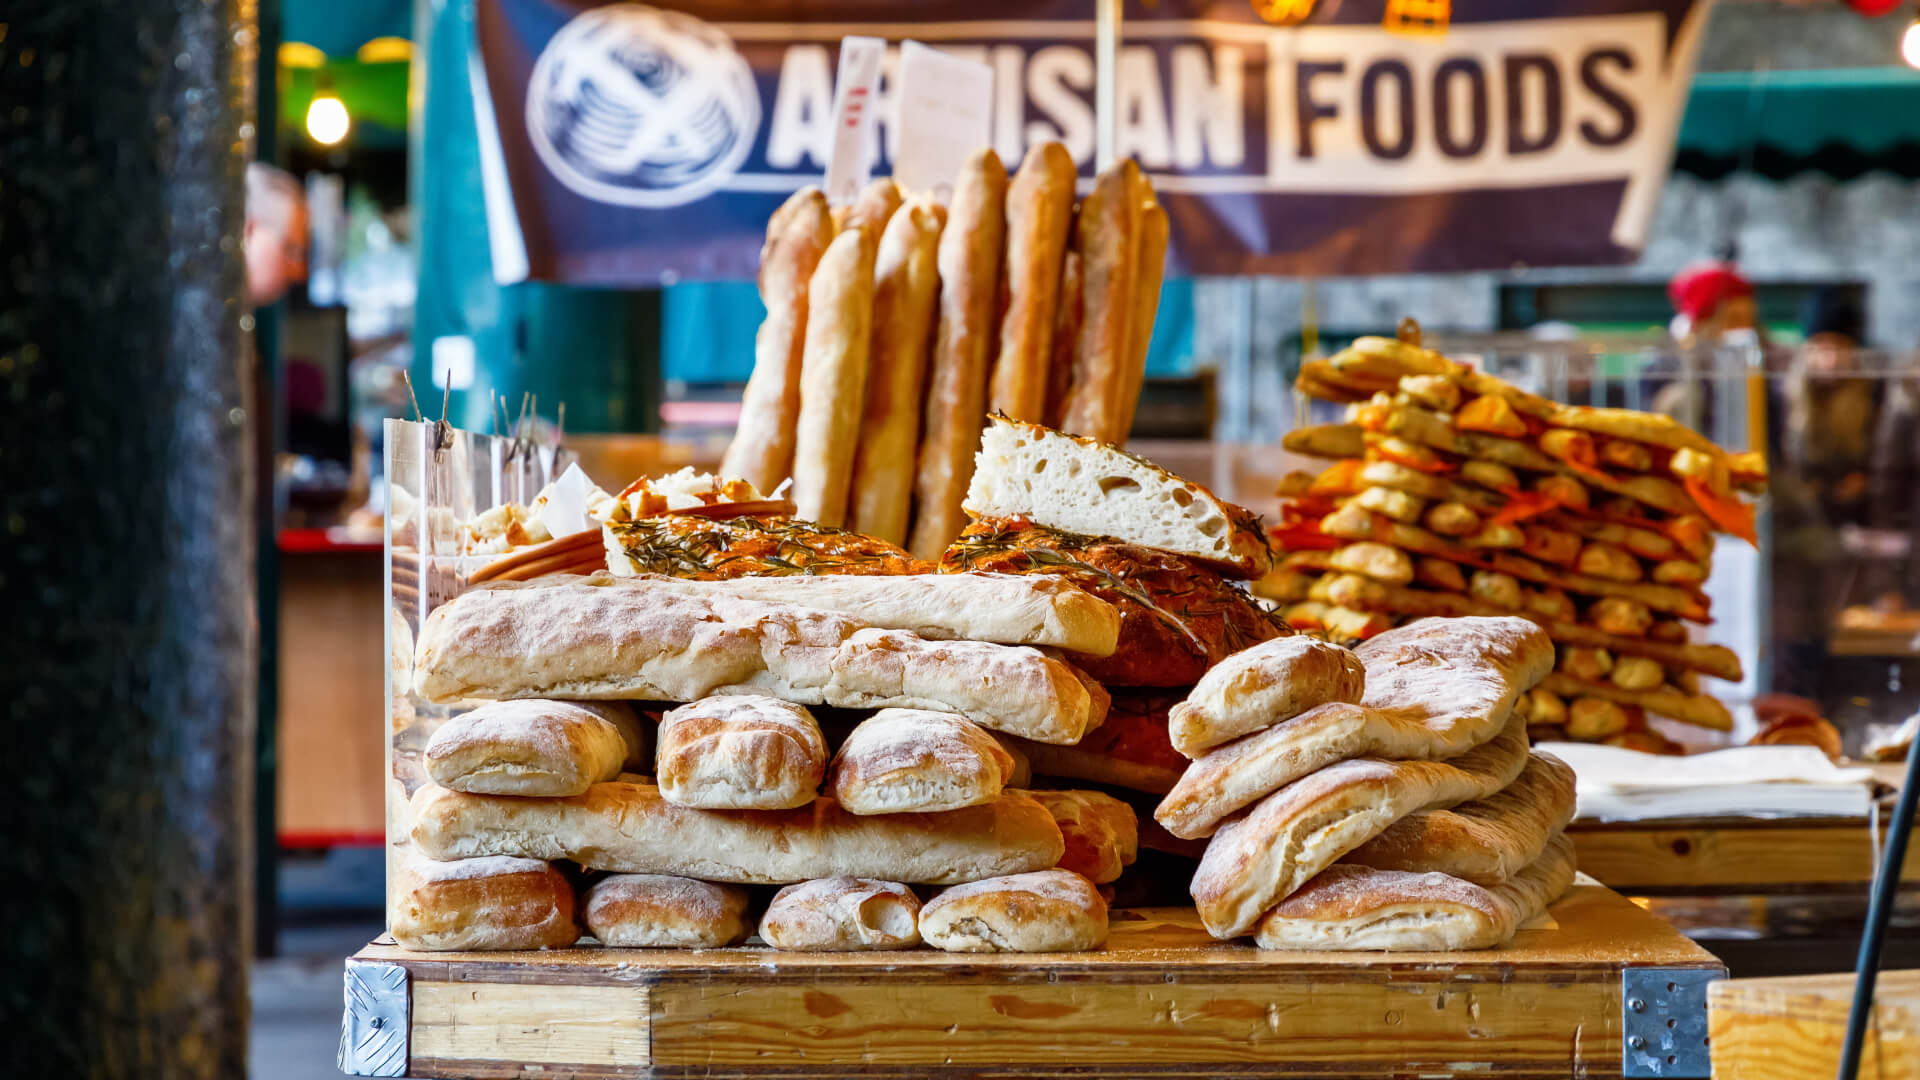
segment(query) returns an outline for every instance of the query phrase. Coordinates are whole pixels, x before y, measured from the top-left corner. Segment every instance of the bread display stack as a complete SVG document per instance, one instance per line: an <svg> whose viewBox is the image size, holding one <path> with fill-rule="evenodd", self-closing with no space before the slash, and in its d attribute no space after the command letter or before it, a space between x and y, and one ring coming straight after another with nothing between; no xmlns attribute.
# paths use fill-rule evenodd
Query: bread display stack
<svg viewBox="0 0 1920 1080"><path fill-rule="evenodd" d="M1264 948L1449 950L1498 946L1567 889L1574 873L1571 849L1560 832L1573 813L1572 772L1548 755L1530 753L1517 700L1551 670L1553 651L1545 633L1521 618L1426 619L1376 636L1353 651L1306 637L1278 639L1237 654L1212 670L1173 712L1173 738L1194 761L1155 815L1177 837L1210 838L1191 890L1201 921L1216 938L1251 936Z"/></svg>
<svg viewBox="0 0 1920 1080"><path fill-rule="evenodd" d="M1125 439L1141 388L1167 250L1168 221L1145 174L1130 160L1105 171L1076 209L1077 167L1062 143L1033 147L1012 175L992 149L980 150L963 165L944 204L926 193L901 191L889 177L873 180L852 206L833 209L817 187L794 193L769 222L758 284L766 308L739 426L720 469L766 493L789 490L799 518L823 529L846 529L935 561L968 523L963 507L988 411L1062 427L1108 442Z"/></svg>
<svg viewBox="0 0 1920 1080"><path fill-rule="evenodd" d="M1559 405L1408 342L1365 337L1332 358L1303 365L1299 386L1307 394L1348 403L1348 423L1295 430L1284 439L1288 450L1339 460L1317 475L1293 474L1283 484L1282 567L1256 589L1283 604L1290 622L1339 640L1364 639L1399 623L1428 616L1520 615L1545 628L1559 649L1555 668L1520 704L1538 739L1575 739L1655 751L1677 748L1646 722L1649 715L1716 730L1731 728L1729 711L1699 687L1700 674L1738 681L1742 665L1730 649L1691 642L1689 627L1711 620L1705 592L1717 531L1754 540L1753 508L1739 496L1765 489L1765 463L1755 454L1729 454L1666 416L1625 410Z"/></svg>

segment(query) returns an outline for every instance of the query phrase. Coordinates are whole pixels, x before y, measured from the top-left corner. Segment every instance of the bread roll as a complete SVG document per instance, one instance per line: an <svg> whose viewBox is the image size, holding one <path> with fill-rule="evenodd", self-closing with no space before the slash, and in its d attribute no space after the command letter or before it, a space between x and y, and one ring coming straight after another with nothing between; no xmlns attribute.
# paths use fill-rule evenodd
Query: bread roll
<svg viewBox="0 0 1920 1080"><path fill-rule="evenodd" d="M1030 793L1053 815L1063 834L1065 852L1058 868L1079 874L1096 884L1108 884L1118 879L1126 866L1136 861L1139 845L1138 822L1131 806L1102 792L1070 790L1058 791L1037 790Z"/></svg>
<svg viewBox="0 0 1920 1080"><path fill-rule="evenodd" d="M792 809L810 804L818 794L828 759L827 745L815 720L806 708L761 695L731 695L707 698L669 711L661 722L655 772L662 797L681 806L717 810Z"/></svg>
<svg viewBox="0 0 1920 1080"><path fill-rule="evenodd" d="M759 935L775 949L797 951L888 950L914 947L922 942L917 922L921 908L916 895L904 884L841 875L783 887L772 900L760 922Z"/></svg>
<svg viewBox="0 0 1920 1080"><path fill-rule="evenodd" d="M1083 270L1083 320L1062 426L1064 431L1103 442L1121 444L1128 433L1120 427L1124 412L1120 400L1128 384L1133 355L1132 343L1139 266L1137 260L1141 227L1136 164L1131 159L1102 173L1081 206L1075 229L1074 249L1081 255Z"/></svg>
<svg viewBox="0 0 1920 1080"><path fill-rule="evenodd" d="M1439 873L1418 874L1345 865L1332 866L1260 920L1255 941L1263 949L1447 951L1489 948L1508 942L1520 926L1540 914L1571 887L1575 871L1574 851L1565 835L1555 835L1543 854L1503 885L1484 887Z"/></svg>
<svg viewBox="0 0 1920 1080"><path fill-rule="evenodd" d="M1011 183L1006 196L1006 250L1004 272L1006 308L1000 327L998 354L991 375L990 408L1015 419L1044 422L1054 329L1077 176L1076 164L1062 143L1050 142L1031 147Z"/></svg>
<svg viewBox="0 0 1920 1080"><path fill-rule="evenodd" d="M850 813L859 815L936 812L989 803L997 798L1014 768L1013 758L984 730L964 718L947 713L913 709L883 709L857 726L842 744L833 761L828 794Z"/></svg>
<svg viewBox="0 0 1920 1080"><path fill-rule="evenodd" d="M920 933L927 943L948 952L1070 952L1096 950L1107 938L1107 905L1093 885L1081 876L1061 869L982 879L948 889L922 907L919 920Z"/></svg>
<svg viewBox="0 0 1920 1080"><path fill-rule="evenodd" d="M1026 755L1035 775L1092 782L1156 794L1166 794L1179 780L1188 762L1168 742L1166 716L1171 702L1163 695L1115 694L1105 723L1072 746L1047 745L1005 736L1009 743Z"/></svg>
<svg viewBox="0 0 1920 1080"><path fill-rule="evenodd" d="M1057 429L1062 427L1073 375L1074 361L1084 320L1084 261L1077 252L1069 250L1064 255L1049 357L1046 396L1042 424Z"/></svg>
<svg viewBox="0 0 1920 1080"><path fill-rule="evenodd" d="M755 340L755 364L743 396L738 429L722 460L720 474L747 480L762 491L771 492L790 475L801 402L801 382L810 282L819 260L833 238L834 229L825 195L818 187L809 187L793 194L769 220L767 238L762 250L758 285L767 313Z"/></svg>
<svg viewBox="0 0 1920 1080"><path fill-rule="evenodd" d="M849 528L900 545L906 544L921 423L922 389L926 377L939 287L936 259L943 219L937 206L917 200L902 207L887 224L880 241L875 270L873 333L863 415L855 463Z"/></svg>
<svg viewBox="0 0 1920 1080"><path fill-rule="evenodd" d="M609 574L490 584L470 589L435 610L424 623L415 665L419 692L434 701L536 697L692 701L718 694L765 694L800 704L863 708L907 707L959 713L984 726L1044 742L1073 743L1104 719L1105 697L1096 698L1072 667L1035 649L966 641L928 641L910 633L872 628L851 617L814 609L632 586Z"/></svg>
<svg viewBox="0 0 1920 1080"><path fill-rule="evenodd" d="M612 782L593 786L585 795L558 800L466 795L430 785L414 795L412 840L419 849L433 858L467 858L501 853L572 860L590 868L622 873L673 874L717 882L783 884L847 874L943 885L1055 866L1064 851L1060 831L1044 808L1026 794L1007 792L990 804L936 814L852 816L827 797L791 811L702 811L670 804L650 783Z"/></svg>
<svg viewBox="0 0 1920 1080"><path fill-rule="evenodd" d="M566 877L546 862L510 856L439 861L417 857L403 859L395 869L389 928L398 944L421 951L479 951L560 948L571 946L580 935L574 920L574 892Z"/></svg>
<svg viewBox="0 0 1920 1080"><path fill-rule="evenodd" d="M1380 869L1424 873L1437 872L1482 885L1504 884L1541 855L1550 839L1571 820L1575 812L1575 783L1573 771L1557 758L1536 751L1513 783L1491 795L1447 809L1425 811L1408 816L1344 857L1343 862Z"/></svg>
<svg viewBox="0 0 1920 1080"><path fill-rule="evenodd" d="M1006 171L990 148L973 155L959 173L939 249L940 311L929 375L917 478L915 516L908 546L915 556L932 561L959 534L966 520L960 504L966 493L986 411L988 378L993 360L994 316L1005 230Z"/></svg>
<svg viewBox="0 0 1920 1080"><path fill-rule="evenodd" d="M837 528L845 521L863 407L871 344L876 238L863 229L850 229L836 237L821 258L810 283L807 322L801 378L801 405L796 431L791 496L800 518Z"/></svg>
<svg viewBox="0 0 1920 1080"><path fill-rule="evenodd" d="M1303 636L1270 639L1231 656L1207 672L1184 701L1174 707L1169 716L1170 738L1178 751L1195 759L1208 749L1285 721L1315 706L1333 702L1358 703L1364 696L1366 671L1360 659L1346 648Z"/></svg>
<svg viewBox="0 0 1920 1080"><path fill-rule="evenodd" d="M468 793L531 796L567 796L583 793L591 784L616 778L625 767L644 767L647 739L631 708L619 702L585 704L539 699L493 702L447 721L429 739L424 756L426 773L443 786Z"/></svg>
<svg viewBox="0 0 1920 1080"><path fill-rule="evenodd" d="M1267 796L1246 815L1219 827L1190 886L1202 921L1212 935L1224 939L1247 934L1264 913L1311 878L1410 813L1484 797L1510 784L1527 762L1525 724L1517 715L1494 740L1447 762L1354 759L1327 766Z"/></svg>
<svg viewBox="0 0 1920 1080"><path fill-rule="evenodd" d="M1140 225L1135 248L1135 283L1132 303L1128 366L1118 397L1118 429L1121 440L1130 434L1144 383L1144 375L1164 277L1166 253L1169 241L1169 220L1145 174L1137 171L1132 175L1134 196L1139 208Z"/></svg>
<svg viewBox="0 0 1920 1080"><path fill-rule="evenodd" d="M719 948L743 941L750 931L745 915L749 900L748 890L740 886L716 884L677 876L653 874L616 874L602 878L588 890L583 915L589 931L606 947Z"/></svg>

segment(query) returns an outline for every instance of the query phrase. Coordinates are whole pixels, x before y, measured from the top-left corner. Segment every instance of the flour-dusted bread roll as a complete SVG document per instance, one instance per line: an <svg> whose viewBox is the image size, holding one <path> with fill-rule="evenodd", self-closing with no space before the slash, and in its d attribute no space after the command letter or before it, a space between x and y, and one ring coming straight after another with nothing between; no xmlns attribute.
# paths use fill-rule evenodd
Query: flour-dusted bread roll
<svg viewBox="0 0 1920 1080"><path fill-rule="evenodd" d="M1331 765L1290 784L1262 800L1248 814L1221 827L1211 841L1190 886L1202 921L1211 934L1224 939L1248 934L1264 913L1321 871L1411 813L1485 797L1513 782L1528 759L1524 720L1516 715L1496 739L1448 762L1353 759Z"/></svg>
<svg viewBox="0 0 1920 1080"><path fill-rule="evenodd" d="M742 886L710 883L680 876L653 874L615 874L603 878L589 887L584 906L584 920L591 934L608 947L662 947L695 948L722 947L743 941L750 929L746 916L750 893Z"/></svg>
<svg viewBox="0 0 1920 1080"><path fill-rule="evenodd" d="M976 518L1024 518L1038 525L1082 535L1114 537L1129 543L1201 560L1235 577L1258 578L1271 567L1272 554L1258 516L1113 445L1065 434L1034 424L993 417L982 437L964 508Z"/></svg>
<svg viewBox="0 0 1920 1080"><path fill-rule="evenodd" d="M826 797L789 811L704 811L673 805L650 783L619 781L596 785L584 795L559 800L467 795L431 785L413 797L413 843L432 858L464 858L500 854L570 860L592 869L623 873L673 874L710 881L749 884L783 884L843 875L932 884L949 884L1055 866L1065 850L1059 828L1045 808L1025 793L1005 792L992 803L942 813L856 816Z"/></svg>
<svg viewBox="0 0 1920 1080"><path fill-rule="evenodd" d="M1096 950L1107 940L1107 905L1096 888L1085 877L1063 870L1050 870L978 880L948 889L921 908L919 930L926 943L949 952L1070 952Z"/></svg>
<svg viewBox="0 0 1920 1080"><path fill-rule="evenodd" d="M1515 617L1467 617L1454 619L1427 619L1379 634L1355 650L1367 672L1363 703L1321 705L1272 727L1215 748L1194 762L1156 810L1155 818L1177 837L1207 837L1231 813L1332 763L1352 758L1437 759L1459 755L1493 737L1507 722L1517 698L1547 674L1553 664L1553 642L1533 622Z"/></svg>
<svg viewBox="0 0 1920 1080"><path fill-rule="evenodd" d="M502 856L440 861L415 856L401 860L395 868L389 930L400 945L424 951L478 951L562 948L570 946L581 936L574 919L574 892L566 876L545 861Z"/></svg>
<svg viewBox="0 0 1920 1080"><path fill-rule="evenodd" d="M1450 951L1490 948L1509 941L1519 927L1542 912L1570 888L1576 869L1573 847L1564 835L1555 835L1540 856L1504 884L1485 887L1443 874L1382 870L1343 864L1329 868L1265 916L1258 925L1255 942L1262 948L1349 951Z"/></svg>
<svg viewBox="0 0 1920 1080"><path fill-rule="evenodd" d="M1304 636L1274 638L1232 655L1206 673L1184 701L1174 707L1168 719L1172 744L1189 758L1197 758L1208 749L1285 721L1315 706L1332 702L1359 703L1364 695L1366 671L1359 657L1343 647Z"/></svg>
<svg viewBox="0 0 1920 1080"><path fill-rule="evenodd" d="M1014 769L1014 758L985 730L960 716L917 709L883 709L855 727L834 755L828 793L848 812L859 815L944 811L988 803L998 797Z"/></svg>
<svg viewBox="0 0 1920 1080"><path fill-rule="evenodd" d="M1573 770L1552 755L1535 752L1512 784L1489 796L1449 808L1411 814L1343 858L1344 863L1416 873L1442 873L1481 885L1498 885L1510 880L1525 866L1535 861L1575 814L1575 780Z"/></svg>
<svg viewBox="0 0 1920 1080"><path fill-rule="evenodd" d="M468 590L435 610L423 625L415 666L418 692L435 701L545 697L692 702L716 694L763 694L799 704L862 708L908 707L959 713L986 727L1048 743L1073 743L1104 720L1107 701L1069 664L1035 649L968 641L930 641L908 632L874 628L851 616L810 608L648 587L604 573L585 577L558 576L534 582L493 583Z"/></svg>
<svg viewBox="0 0 1920 1080"><path fill-rule="evenodd" d="M1136 861L1139 845L1138 821L1131 806L1105 793L1075 790L1037 790L1030 793L1053 815L1063 834L1065 850L1058 868L1080 874L1096 884L1103 885L1118 880L1125 867Z"/></svg>
<svg viewBox="0 0 1920 1080"><path fill-rule="evenodd" d="M668 711L659 726L655 774L662 796L680 806L718 810L790 809L810 804L818 794L828 759L828 748L814 717L803 707L762 695L728 695L706 698Z"/></svg>
<svg viewBox="0 0 1920 1080"><path fill-rule="evenodd" d="M427 774L443 786L470 793L530 796L564 796L582 794L591 784L616 778L625 767L643 765L648 740L631 708L622 702L577 703L539 699L491 702L446 722L429 740L424 755Z"/></svg>
<svg viewBox="0 0 1920 1080"><path fill-rule="evenodd" d="M760 920L759 936L776 949L802 951L880 950L910 948L922 942L917 923L921 905L912 890L901 883L843 876L786 886L777 893Z"/></svg>

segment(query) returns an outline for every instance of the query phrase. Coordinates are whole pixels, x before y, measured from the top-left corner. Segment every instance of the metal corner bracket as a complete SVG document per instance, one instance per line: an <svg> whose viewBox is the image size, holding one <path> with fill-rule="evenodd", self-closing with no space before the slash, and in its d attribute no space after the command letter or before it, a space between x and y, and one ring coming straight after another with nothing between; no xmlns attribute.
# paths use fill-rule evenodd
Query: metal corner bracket
<svg viewBox="0 0 1920 1080"><path fill-rule="evenodd" d="M408 1030L410 1015L410 988L406 968L395 964L348 959L344 973L344 1010L337 1062L341 1072L351 1076L404 1077L409 1061Z"/></svg>
<svg viewBox="0 0 1920 1080"><path fill-rule="evenodd" d="M1630 967L1621 970L1622 999L1622 1072L1626 1080L1644 1080L1648 1078L1709 1078L1712 1074L1708 1033L1707 987L1726 976L1722 969Z"/></svg>

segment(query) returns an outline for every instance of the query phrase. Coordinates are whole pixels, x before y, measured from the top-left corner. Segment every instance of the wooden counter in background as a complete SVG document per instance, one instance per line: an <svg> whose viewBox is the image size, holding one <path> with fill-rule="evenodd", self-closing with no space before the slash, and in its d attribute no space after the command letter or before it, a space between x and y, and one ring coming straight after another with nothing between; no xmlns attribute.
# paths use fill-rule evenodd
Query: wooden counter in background
<svg viewBox="0 0 1920 1080"><path fill-rule="evenodd" d="M281 534L280 555L278 770L278 836L282 846L307 847L384 843L384 604L381 543L341 543L320 530L290 530Z"/></svg>
<svg viewBox="0 0 1920 1080"><path fill-rule="evenodd" d="M1728 980L1709 989L1709 1026L1715 1075L1750 1080L1798 1080L1836 1075L1854 984L1853 974ZM1876 982L1875 1009L1863 1047L1859 1075L1864 1080L1920 1080L1920 971L1882 971Z"/></svg>
<svg viewBox="0 0 1920 1080"><path fill-rule="evenodd" d="M1608 823L1577 821L1568 828L1581 870L1612 888L1633 895L1746 895L1803 893L1850 887L1864 888L1872 881L1877 853L1872 832L1865 818L1805 819L1703 819ZM1902 874L1903 884L1920 883L1920 848L1910 844ZM1882 811L1879 836L1884 845L1889 815Z"/></svg>

